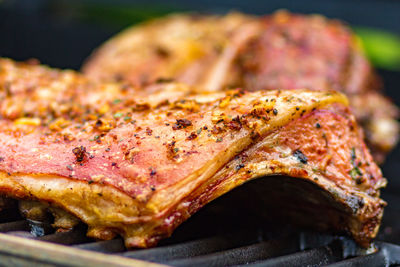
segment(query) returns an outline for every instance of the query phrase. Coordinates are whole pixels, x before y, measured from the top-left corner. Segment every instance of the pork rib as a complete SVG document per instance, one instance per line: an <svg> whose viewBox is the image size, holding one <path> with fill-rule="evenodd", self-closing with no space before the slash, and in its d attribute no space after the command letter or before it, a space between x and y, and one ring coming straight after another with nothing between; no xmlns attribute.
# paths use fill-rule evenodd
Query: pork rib
<svg viewBox="0 0 400 267"><path fill-rule="evenodd" d="M383 162L386 153L394 147L398 139L399 126L397 120L399 112L396 106L382 94L380 81L362 52L360 43L355 35L342 23L316 15L308 16L291 14L282 10L272 15L260 18L234 13L223 16L204 16L174 15L130 28L108 41L95 52L83 67L85 73L94 79L123 81L139 86L167 79L173 79L184 82L196 87L200 91L214 91L232 87L240 87L251 90L307 88L315 90L338 90L347 94L358 121L366 132L366 141L372 152L376 161Z"/></svg>
<svg viewBox="0 0 400 267"><path fill-rule="evenodd" d="M0 190L3 196L26 201L20 205L27 215L31 213L31 201L39 201L44 209L51 207L56 214L61 210L78 218L89 226L88 236L107 240L118 234L123 235L127 247L152 247L161 239L169 236L176 227L209 202L245 182L262 177L271 184L262 188L270 192L262 198L268 208L269 199L278 199L286 214L293 221L319 228L349 233L362 245L367 246L378 230L385 202L379 198L379 190L386 182L362 140L362 134L349 110L347 97L335 91L279 90L248 92L237 90L207 94L189 94L190 89L180 84L164 84L159 88L141 90L117 84L102 84L91 81L71 71L61 71L18 63L2 59L0 65ZM73 219L55 221L55 227L73 226ZM302 193L293 194L290 188ZM151 90L154 94L144 95Z"/></svg>

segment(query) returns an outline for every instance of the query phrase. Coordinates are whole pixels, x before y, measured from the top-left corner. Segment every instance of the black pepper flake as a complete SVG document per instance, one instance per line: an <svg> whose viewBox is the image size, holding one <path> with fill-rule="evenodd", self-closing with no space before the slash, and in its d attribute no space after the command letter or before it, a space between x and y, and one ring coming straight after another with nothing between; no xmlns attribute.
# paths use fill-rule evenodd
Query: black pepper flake
<svg viewBox="0 0 400 267"><path fill-rule="evenodd" d="M114 167L118 165L117 164L116 162L112 162L111 165L112 166Z"/></svg>
<svg viewBox="0 0 400 267"><path fill-rule="evenodd" d="M293 153L293 157L294 155L301 163L306 164L307 164L308 160L306 156L299 150L295 150Z"/></svg>
<svg viewBox="0 0 400 267"><path fill-rule="evenodd" d="M242 164L239 164L235 166L235 170L238 171L243 168L245 167L245 165L241 163Z"/></svg>
<svg viewBox="0 0 400 267"><path fill-rule="evenodd" d="M95 182L93 180L89 180L88 183L89 185Z"/></svg>
<svg viewBox="0 0 400 267"><path fill-rule="evenodd" d="M108 152L112 149L109 148L106 148L105 151Z"/></svg>
<svg viewBox="0 0 400 267"><path fill-rule="evenodd" d="M274 115L277 115L278 114L278 110L274 108L273 111Z"/></svg>
<svg viewBox="0 0 400 267"><path fill-rule="evenodd" d="M152 176L156 175L157 172L156 169L152 168L150 168L150 176Z"/></svg>
<svg viewBox="0 0 400 267"><path fill-rule="evenodd" d="M156 187L153 185L151 185L150 188L153 192L154 191L156 190Z"/></svg>
<svg viewBox="0 0 400 267"><path fill-rule="evenodd" d="M172 125L173 130L176 130L188 127L188 126L192 126L192 122L190 120L186 119L178 119L175 121L177 122Z"/></svg>
<svg viewBox="0 0 400 267"><path fill-rule="evenodd" d="M71 171L73 171L73 167L71 165L67 165L66 168Z"/></svg>
<svg viewBox="0 0 400 267"><path fill-rule="evenodd" d="M299 110L301 109L298 107L296 107L297 112Z"/></svg>
<svg viewBox="0 0 400 267"><path fill-rule="evenodd" d="M315 126L317 129L321 128L321 125L318 123L317 122Z"/></svg>
<svg viewBox="0 0 400 267"><path fill-rule="evenodd" d="M86 148L82 146L78 146L80 147L75 147L72 151L76 158L77 163L78 162L82 162L85 158L86 154Z"/></svg>

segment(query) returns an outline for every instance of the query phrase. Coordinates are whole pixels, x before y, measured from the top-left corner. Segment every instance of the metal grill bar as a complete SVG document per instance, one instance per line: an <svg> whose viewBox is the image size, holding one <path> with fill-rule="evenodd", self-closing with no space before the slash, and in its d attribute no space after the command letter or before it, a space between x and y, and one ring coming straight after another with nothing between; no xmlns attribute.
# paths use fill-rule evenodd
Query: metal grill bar
<svg viewBox="0 0 400 267"><path fill-rule="evenodd" d="M379 251L375 253L363 256L352 258L335 263L328 266L335 267L342 267L365 266L391 266L396 265L396 266L400 265L400 247L393 245L381 242L378 243Z"/></svg>
<svg viewBox="0 0 400 267"><path fill-rule="evenodd" d="M107 253L116 253L121 252L126 250L123 240L121 238L117 238L115 239L106 241L102 241L89 243L84 244L76 245L74 247L87 250L100 252Z"/></svg>
<svg viewBox="0 0 400 267"><path fill-rule="evenodd" d="M207 255L171 261L165 261L166 264L174 266L225 266L245 264L268 258L274 257L298 251L298 239L293 237L284 238L275 240L265 241L253 245L227 250Z"/></svg>
<svg viewBox="0 0 400 267"><path fill-rule="evenodd" d="M20 221L9 222L0 224L0 232L6 232L22 230L29 230L29 223L25 220L18 220Z"/></svg>
<svg viewBox="0 0 400 267"><path fill-rule="evenodd" d="M86 237L86 236L85 232L81 229L78 229L67 232L60 232L36 238L38 239L38 240L67 245L70 245L82 243L89 241L90 239Z"/></svg>
<svg viewBox="0 0 400 267"><path fill-rule="evenodd" d="M32 239L36 238L29 232L25 231L10 231L12 232L8 232L6 233L11 235L23 237L27 238Z"/></svg>
<svg viewBox="0 0 400 267"><path fill-rule="evenodd" d="M170 260L187 258L191 258L196 256L208 254L219 251L230 249L235 247L247 245L256 242L259 237L255 232L251 233L244 231L242 233L234 235L229 235L211 237L173 245L144 250L126 252L120 255L123 256L157 262L165 262Z"/></svg>
<svg viewBox="0 0 400 267"><path fill-rule="evenodd" d="M102 259L109 263L107 267L121 265L121 259L129 260L130 258L176 266L228 266L237 265L264 266L363 266L381 266L400 265L400 246L381 242L375 242L379 249L376 253L365 255L367 251L358 247L351 239L312 232L304 232L297 234L287 227L266 225L254 227L249 231L243 230L230 234L225 234L204 238L198 238L199 235L190 235L190 230L200 225L192 225L179 235L174 236L156 248L131 251L126 251L122 238L106 241L96 242L86 237L86 228L81 225L72 231L55 233L43 230L44 236L35 236L30 227L34 226L45 227L25 220L17 220L10 222L0 223L0 232L5 232L8 239L2 238L0 245L0 266L5 262L12 265L25 266L30 266L34 263L49 266L61 265L66 266L79 266L78 261L71 261L67 258L74 252L67 250L73 247L78 256L88 264L92 261L84 254L91 251L102 252L95 255L103 255ZM399 230L397 224L400 214L400 209L387 209L390 218L384 222L381 238L385 240L399 240L394 236ZM58 244L69 245L69 247L54 246L55 251L51 250L53 245L43 246L43 242L36 244L37 240L50 242ZM119 262L109 260L105 254L114 254L118 255ZM40 258L37 252L42 248L46 250L46 258ZM10 220L21 217L15 216L11 217L1 216L3 221ZM20 237L27 241L28 247L23 246ZM8 246L13 246L15 250L10 250ZM181 242L190 238L194 240ZM99 263L98 257L94 262ZM19 246L13 243L15 238L16 242ZM64 251L69 256L63 255Z"/></svg>
<svg viewBox="0 0 400 267"><path fill-rule="evenodd" d="M13 231L8 231L9 234L27 237L60 244L75 244L75 248L107 253L117 253L125 258L134 258L176 266L226 266L247 264L251 266L325 266L329 264L336 266L358 266L362 265L375 266L388 266L392 264L400 264L400 246L383 243L377 243L380 250L372 255L356 256L364 252L356 247L352 240L313 233L303 233L260 242L260 235L255 232L249 234L244 232L233 235L216 236L152 249L121 252L125 250L122 238L106 241L84 243L91 240L85 236L85 229L79 228L73 231L46 235L42 237L35 237L27 231L19 230L27 227L27 223L22 221L0 224L0 229L4 230L17 229ZM33 261L27 261L23 264L24 260L16 258L12 260L22 266L28 266ZM64 265L69 266L76 266L66 261ZM0 250L0 258L8 259L7 256L2 255ZM357 256L349 259L345 257Z"/></svg>
<svg viewBox="0 0 400 267"><path fill-rule="evenodd" d="M336 262L342 259L342 252L341 245L336 242L330 245L291 254L286 256L283 256L252 264L246 265L253 267L266 267L283 266L281 267L290 266L294 267L299 266L323 266L332 263Z"/></svg>
<svg viewBox="0 0 400 267"><path fill-rule="evenodd" d="M329 265L327 266L342 267L365 266L389 266L387 259L384 254L384 251L379 251L379 252L372 254L364 256L360 256L356 258L353 258L345 260Z"/></svg>

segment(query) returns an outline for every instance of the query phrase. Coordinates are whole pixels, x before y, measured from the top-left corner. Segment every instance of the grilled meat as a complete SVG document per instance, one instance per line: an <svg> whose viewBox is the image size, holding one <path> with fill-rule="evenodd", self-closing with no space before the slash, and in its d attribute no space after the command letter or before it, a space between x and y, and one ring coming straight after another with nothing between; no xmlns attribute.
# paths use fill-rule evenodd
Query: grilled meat
<svg viewBox="0 0 400 267"><path fill-rule="evenodd" d="M152 247L161 239L169 236L176 227L209 202L245 182L262 177L268 185L261 187L270 192L265 195L257 191L264 203L276 208L280 206L291 221L319 229L350 233L361 245L367 246L378 230L385 202L379 198L379 190L386 182L362 140L362 134L349 110L347 97L334 91L278 90L247 92L238 90L204 94L190 94L190 89L180 84L168 83L142 90L119 84L103 84L91 81L72 71L59 71L40 66L33 66L0 59L0 191L3 196L21 200L20 208L29 216L40 217L44 209L63 210L54 226L64 228L74 225L73 215L89 226L88 235L100 239L111 239L117 234L123 235L127 247ZM42 203L37 212L33 212L31 200ZM292 194L296 190L302 194Z"/></svg>
<svg viewBox="0 0 400 267"><path fill-rule="evenodd" d="M206 16L175 15L128 29L110 40L97 50L83 68L87 75L96 79L124 81L137 86L142 86L153 82L173 79L193 85L201 91L213 91L231 87L240 87L251 90L307 88L317 90L337 90L347 93L359 123L363 126L366 133L366 141L373 153L375 160L382 163L386 153L394 147L398 140L399 126L397 120L399 112L396 106L381 93L381 84L364 55L356 36L346 26L335 20L328 20L320 16L293 15L286 12L278 12L274 15L258 18L235 13L220 17Z"/></svg>
<svg viewBox="0 0 400 267"><path fill-rule="evenodd" d="M98 80L124 81L135 86L140 87L167 80L176 80L197 87L200 91L207 90L217 90L227 85L237 86L239 83L237 75L230 75L240 49L244 49L248 42L259 34L262 26L256 18L238 13L234 13L224 16L174 15L130 28L108 41L93 54L83 67L83 71L89 76Z"/></svg>

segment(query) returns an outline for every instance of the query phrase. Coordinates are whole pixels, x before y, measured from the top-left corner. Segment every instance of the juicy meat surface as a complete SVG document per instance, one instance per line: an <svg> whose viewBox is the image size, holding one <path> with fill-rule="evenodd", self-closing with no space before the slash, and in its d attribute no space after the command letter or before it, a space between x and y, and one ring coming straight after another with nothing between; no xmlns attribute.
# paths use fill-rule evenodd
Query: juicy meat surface
<svg viewBox="0 0 400 267"><path fill-rule="evenodd" d="M399 126L397 120L399 111L396 106L381 93L381 83L363 54L361 44L348 27L336 20L330 20L318 15L309 16L292 14L285 12L278 12L272 15L259 18L235 13L224 16L204 16L174 15L130 28L113 38L97 49L84 66L83 71L92 78L109 81L124 81L139 87L158 81L174 79L192 85L199 91L216 91L228 88L240 87L252 90L306 88L316 90L338 90L347 94L358 121L364 127L366 140L376 160L382 163L386 153L394 147L398 140Z"/></svg>
<svg viewBox="0 0 400 267"><path fill-rule="evenodd" d="M77 217L89 226L88 235L100 239L109 239L118 234L123 236L127 247L147 247L156 245L159 240L169 236L176 227L209 202L245 182L261 177L272 184L262 188L271 190L285 183L306 194L295 194L298 198L293 204L287 189L273 190L261 199L269 204L268 196L279 198L285 214L289 214L293 223L300 222L315 228L348 233L363 246L367 246L378 230L385 204L379 197L379 190L386 182L364 143L362 133L349 109L347 97L335 91L279 90L248 92L237 90L213 93L191 94L189 88L179 84L167 83L144 90L124 85L97 83L71 71L59 71L40 66L33 66L0 59L0 191L2 195L21 200L20 208L29 217L40 217L49 206L56 218L55 227L68 228L77 223L60 210ZM32 201L43 203L40 207L32 206Z"/></svg>

